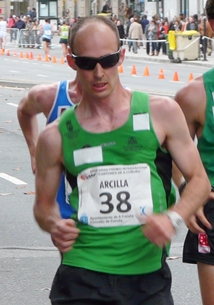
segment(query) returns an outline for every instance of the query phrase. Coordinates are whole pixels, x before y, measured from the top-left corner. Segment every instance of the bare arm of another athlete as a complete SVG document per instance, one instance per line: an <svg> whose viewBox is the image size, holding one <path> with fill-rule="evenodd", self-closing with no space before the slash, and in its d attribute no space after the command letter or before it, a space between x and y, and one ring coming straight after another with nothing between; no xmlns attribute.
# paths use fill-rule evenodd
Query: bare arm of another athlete
<svg viewBox="0 0 214 305"><path fill-rule="evenodd" d="M176 204L170 210L174 211L180 215L186 223L187 223L192 214L196 212L206 201L209 195L210 188L210 184L202 164L197 150L190 136L184 116L178 104L173 100L169 98L159 97L151 97L150 102L151 112L154 128L161 145L168 150L171 155L173 160L183 175L187 183L185 190ZM168 217L163 214L153 214L147 218L146 224L143 228L143 232L149 240L162 247L171 239L175 231Z"/></svg>
<svg viewBox="0 0 214 305"><path fill-rule="evenodd" d="M62 162L61 139L58 129L57 123L56 121L46 126L46 127L39 137L36 149L36 163L37 167L36 176L36 196L34 206L34 216L39 226L45 231L50 233L54 240L56 245L60 252L66 252L71 249L78 235L79 231L75 226L75 222L71 219L62 219L59 210L56 200L56 196L60 181L63 167Z"/></svg>
<svg viewBox="0 0 214 305"><path fill-rule="evenodd" d="M176 93L175 99L181 108L184 114L189 130L191 136L194 141L195 138L200 138L203 132L205 122L206 104L206 95L204 87L203 78L199 77L192 81L185 86ZM204 231L198 224L196 217L208 228L211 228L211 225L206 218L203 212L203 205L189 220L187 224L191 231L197 234ZM177 187L180 188L184 180L185 181L182 174L175 165L173 167L173 179ZM211 192L209 198L214 200L214 193Z"/></svg>
<svg viewBox="0 0 214 305"><path fill-rule="evenodd" d="M22 98L18 106L17 112L18 120L26 141L30 153L31 161L31 166L34 174L36 170L35 163L35 149L38 137L39 130L38 125L37 114L42 113L47 117L50 111L53 104L57 86L57 83L50 85L37 85L31 88L27 94Z"/></svg>

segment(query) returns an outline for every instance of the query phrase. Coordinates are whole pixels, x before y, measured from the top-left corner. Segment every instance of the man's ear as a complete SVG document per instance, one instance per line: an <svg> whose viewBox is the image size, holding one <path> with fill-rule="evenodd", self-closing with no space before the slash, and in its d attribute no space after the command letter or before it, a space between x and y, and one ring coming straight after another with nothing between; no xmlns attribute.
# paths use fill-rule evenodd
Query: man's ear
<svg viewBox="0 0 214 305"><path fill-rule="evenodd" d="M66 56L68 64L73 70L77 70L76 67L76 65L72 57L72 51L69 45L67 48L68 52L67 56Z"/></svg>
<svg viewBox="0 0 214 305"><path fill-rule="evenodd" d="M123 62L125 58L125 48L121 48L120 57L118 63L118 65L121 65Z"/></svg>
<svg viewBox="0 0 214 305"><path fill-rule="evenodd" d="M67 60L68 64L73 70L77 70L76 65L73 59L71 54L67 54L66 58L67 56Z"/></svg>

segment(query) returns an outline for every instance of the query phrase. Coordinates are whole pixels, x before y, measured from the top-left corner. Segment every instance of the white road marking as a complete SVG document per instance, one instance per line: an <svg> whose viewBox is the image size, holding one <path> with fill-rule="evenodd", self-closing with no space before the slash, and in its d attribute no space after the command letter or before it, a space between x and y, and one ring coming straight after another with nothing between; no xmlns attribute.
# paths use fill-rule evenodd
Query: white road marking
<svg viewBox="0 0 214 305"><path fill-rule="evenodd" d="M20 71L9 70L9 72L15 73L19 73Z"/></svg>
<svg viewBox="0 0 214 305"><path fill-rule="evenodd" d="M16 107L18 107L18 105L13 103L6 103L9 105Z"/></svg>
<svg viewBox="0 0 214 305"><path fill-rule="evenodd" d="M49 76L45 75L37 74L37 76L42 77L48 78L47 77Z"/></svg>
<svg viewBox="0 0 214 305"><path fill-rule="evenodd" d="M0 178L2 178L9 181L10 182L17 185L27 185L27 183L24 183L26 182L20 180L16 178L11 176L4 173L0 173Z"/></svg>

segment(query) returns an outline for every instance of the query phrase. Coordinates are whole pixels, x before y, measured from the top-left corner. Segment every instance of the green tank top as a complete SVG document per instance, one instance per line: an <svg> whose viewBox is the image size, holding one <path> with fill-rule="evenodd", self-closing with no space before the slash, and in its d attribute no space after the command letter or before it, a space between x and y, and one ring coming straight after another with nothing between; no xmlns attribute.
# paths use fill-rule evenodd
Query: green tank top
<svg viewBox="0 0 214 305"><path fill-rule="evenodd" d="M171 156L161 148L153 127L150 115L149 100L147 93L133 92L132 97L130 114L126 124L110 132L100 133L92 133L83 129L76 118L75 111L76 107L66 110L62 115L59 122L59 128L62 138L62 145L66 176L72 188L70 201L76 212L72 216L81 232L71 250L63 255L62 264L113 274L130 275L150 273L161 268L161 261L163 250L148 241L142 233L141 217L153 212L158 213L166 209L176 199L172 196L171 169Z"/></svg>
<svg viewBox="0 0 214 305"><path fill-rule="evenodd" d="M61 26L60 38L64 39L68 39L69 32L69 28L66 26Z"/></svg>
<svg viewBox="0 0 214 305"><path fill-rule="evenodd" d="M203 164L209 178L211 185L214 186L214 164L213 160L214 152L214 85L213 81L214 77L214 69L212 69L203 74L203 78L205 90L206 92L206 112L205 123L202 135L198 140L198 144L197 145L200 155Z"/></svg>

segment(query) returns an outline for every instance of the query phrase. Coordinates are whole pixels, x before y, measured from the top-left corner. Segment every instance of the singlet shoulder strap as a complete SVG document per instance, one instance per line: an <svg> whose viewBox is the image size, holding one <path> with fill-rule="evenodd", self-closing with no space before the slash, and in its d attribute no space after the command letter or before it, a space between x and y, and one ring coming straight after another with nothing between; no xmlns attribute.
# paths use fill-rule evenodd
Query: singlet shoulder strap
<svg viewBox="0 0 214 305"><path fill-rule="evenodd" d="M133 91L132 96L132 113L150 113L149 104L149 96L148 94L143 92Z"/></svg>

